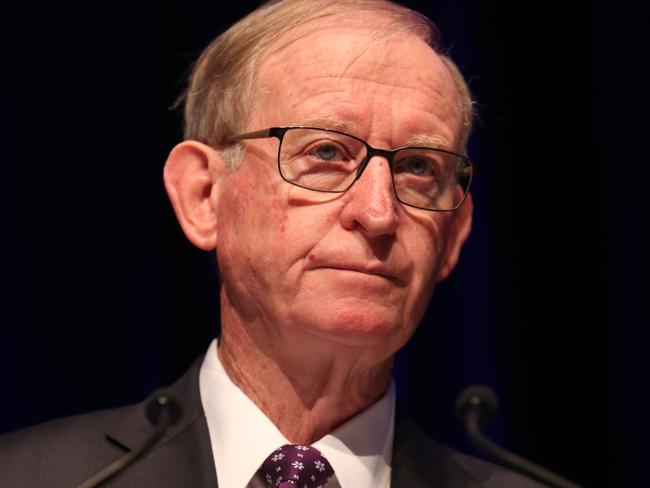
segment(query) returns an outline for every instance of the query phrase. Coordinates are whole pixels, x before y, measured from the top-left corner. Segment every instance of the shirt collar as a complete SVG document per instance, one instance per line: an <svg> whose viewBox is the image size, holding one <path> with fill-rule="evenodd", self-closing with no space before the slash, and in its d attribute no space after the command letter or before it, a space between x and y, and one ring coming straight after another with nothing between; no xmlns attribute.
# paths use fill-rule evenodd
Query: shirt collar
<svg viewBox="0 0 650 488"><path fill-rule="evenodd" d="M213 340L209 347L201 368L199 382L201 400L207 421L219 486L241 488L247 485L259 467L272 451L289 442L284 436L264 414L229 378L217 355L217 341ZM342 488L374 488L388 485L394 428L395 388L392 381L389 390L376 403L347 421L332 432L313 444L330 462Z"/></svg>

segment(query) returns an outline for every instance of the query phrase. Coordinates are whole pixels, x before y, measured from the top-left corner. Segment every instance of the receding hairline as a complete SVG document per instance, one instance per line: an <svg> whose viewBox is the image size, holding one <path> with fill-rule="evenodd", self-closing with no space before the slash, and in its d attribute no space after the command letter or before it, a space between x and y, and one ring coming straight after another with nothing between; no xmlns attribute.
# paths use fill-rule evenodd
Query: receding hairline
<svg viewBox="0 0 650 488"><path fill-rule="evenodd" d="M264 49L257 52L251 64L254 68L250 82L252 91L250 101L254 101L257 95L264 94L265 88L260 78L263 73L265 63L282 52L291 49L292 45L313 35L320 30L347 28L354 31L361 29L369 31L370 42L361 49L351 61L348 67L353 64L375 45L392 37L401 34L412 35L428 46L435 55L443 57L438 48L438 32L435 26L429 19L418 12L392 2L383 0L352 2L339 2L335 0L327 3L346 5L346 10L328 12L309 18L304 22L291 26L281 32L264 45ZM357 3L363 8L353 9L352 5ZM381 9L381 5L391 7ZM352 17L349 12L356 12ZM442 64L447 70L447 64ZM341 76L346 73L344 69Z"/></svg>
<svg viewBox="0 0 650 488"><path fill-rule="evenodd" d="M269 94L265 86L266 62L278 56L282 59L282 51L291 50L293 44L311 36L317 35L319 30L348 28L354 33L358 27L368 29L371 40L358 51L339 76L343 77L347 69L378 43L386 41L390 42L391 37L400 35L409 36L422 42L438 60L441 69L449 78L449 82L453 88L454 97L447 102L457 105L459 126L454 129L453 141L439 134L416 133L409 136L400 146L425 147L465 152L466 146L463 135L465 129L465 116L462 104L463 96L449 64L451 60L431 45L427 36L423 36L401 23L396 23L390 15L385 15L383 11L363 13L368 16L385 20L376 23L361 22L357 19L346 19L342 24L332 25L323 25L324 18L314 19L285 33L272 44L258 60L253 79L253 84L256 96ZM295 119L284 122L283 126L296 126L317 127L336 130L356 135L357 124L352 120L345 120L326 113L319 113L304 119ZM379 26L376 28L368 28L368 25ZM391 50L390 43L384 49ZM247 130L255 130L255 127L248 127Z"/></svg>
<svg viewBox="0 0 650 488"><path fill-rule="evenodd" d="M211 42L193 67L185 97L185 138L198 140L216 147L225 148L236 133L241 132L249 120L255 95L260 88L256 81L261 63L270 53L269 46L279 49L286 40L308 34L299 28L314 21L336 22L345 17L348 24L371 15L376 19L385 19L376 24L377 40L398 32L407 31L422 39L444 62L453 79L460 99L463 116L461 132L461 146L465 145L471 128L472 114L472 104L469 92L462 76L451 60L441 51L438 31L432 21L422 14L407 7L385 0L280 0L266 3L239 21Z"/></svg>
<svg viewBox="0 0 650 488"><path fill-rule="evenodd" d="M372 34L372 44L399 33L408 33L414 35L432 48L434 52L438 52L438 35L434 25L415 11L408 11L408 15L394 10L366 9L354 10L355 15L351 16L349 11L332 12L321 16L308 19L281 32L272 42L267 45L263 57L279 52L305 37L312 35L320 29L328 29L334 27L338 29L347 28L355 31L366 30ZM391 2L382 2L389 5Z"/></svg>

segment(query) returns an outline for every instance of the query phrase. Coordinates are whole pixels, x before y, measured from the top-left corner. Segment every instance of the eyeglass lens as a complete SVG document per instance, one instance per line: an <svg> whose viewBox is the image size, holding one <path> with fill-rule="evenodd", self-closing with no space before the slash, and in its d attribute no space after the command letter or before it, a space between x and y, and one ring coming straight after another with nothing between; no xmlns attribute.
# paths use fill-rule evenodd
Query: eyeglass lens
<svg viewBox="0 0 650 488"><path fill-rule="evenodd" d="M331 192L341 192L346 190L356 181L358 169L368 155L367 145L357 138L336 132L316 129L292 128L283 137L279 153L279 166L281 175L285 180L308 189ZM393 159L393 178L396 194L399 200L406 204L421 208L436 210L449 210L458 206L466 193L471 177L470 163L465 159L457 155L429 148L405 148L395 152Z"/></svg>

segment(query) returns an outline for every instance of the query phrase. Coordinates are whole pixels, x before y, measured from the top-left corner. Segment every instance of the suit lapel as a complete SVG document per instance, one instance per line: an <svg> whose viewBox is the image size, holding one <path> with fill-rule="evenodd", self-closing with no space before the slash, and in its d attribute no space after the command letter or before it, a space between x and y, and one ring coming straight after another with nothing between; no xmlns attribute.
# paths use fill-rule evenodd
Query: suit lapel
<svg viewBox="0 0 650 488"><path fill-rule="evenodd" d="M173 386L166 390L181 406L182 415L178 423L172 427L151 451L135 462L114 478L106 485L124 488L139 488L143 486L155 486L159 488L169 488L181 486L190 486L197 488L217 488L216 473L207 424L201 403L199 389L199 373L203 358L201 356ZM398 408L396 418L391 481L391 488L477 488L482 485L455 460L450 450L432 440L416 427ZM161 392L156 392L141 404L125 408L120 421L106 431L106 441L122 452L126 452L141 444L153 432L145 413L146 405Z"/></svg>
<svg viewBox="0 0 650 488"><path fill-rule="evenodd" d="M393 452L391 484L391 488L477 488L482 485L455 461L449 449L435 442L418 429L412 421L403 415L398 406L397 411Z"/></svg>
<svg viewBox="0 0 650 488"><path fill-rule="evenodd" d="M109 486L130 487L155 486L159 488L186 486L201 488L213 488L217 486L216 474L207 424L201 403L199 389L199 373L203 357L197 359L188 371L172 386L164 391L180 404L182 414L179 420L149 452L129 466L112 481ZM141 444L153 432L145 413L146 405L161 392L156 392L141 404L127 408L120 422L112 426L106 433L106 441L125 452Z"/></svg>

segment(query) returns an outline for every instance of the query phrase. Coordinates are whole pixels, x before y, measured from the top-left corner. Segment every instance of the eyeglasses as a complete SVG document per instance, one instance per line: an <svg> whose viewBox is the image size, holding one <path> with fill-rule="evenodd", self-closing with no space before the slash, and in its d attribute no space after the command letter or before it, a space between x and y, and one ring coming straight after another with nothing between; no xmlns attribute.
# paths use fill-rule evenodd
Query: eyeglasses
<svg viewBox="0 0 650 488"><path fill-rule="evenodd" d="M474 170L472 164L465 156L441 149L418 147L402 147L392 150L375 149L366 142L354 136L334 130L308 127L274 127L233 136L233 140L242 140L274 137L279 140L278 167L281 177L287 182L300 187L320 192L339 193L347 191L361 176L371 158L377 156L386 158L390 167L395 195L400 202L411 207L433 211L450 211L460 207L468 192Z"/></svg>

